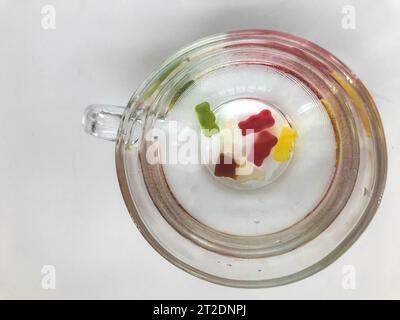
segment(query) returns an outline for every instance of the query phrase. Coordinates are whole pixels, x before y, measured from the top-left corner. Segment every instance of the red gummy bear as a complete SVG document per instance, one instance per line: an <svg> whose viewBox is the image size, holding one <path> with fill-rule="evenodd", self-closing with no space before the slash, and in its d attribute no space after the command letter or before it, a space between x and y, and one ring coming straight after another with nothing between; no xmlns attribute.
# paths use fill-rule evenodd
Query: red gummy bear
<svg viewBox="0 0 400 320"><path fill-rule="evenodd" d="M257 166L261 166L264 160L264 159L268 157L270 153L272 148L277 144L278 140L276 136L267 131L262 131L255 135L254 146L253 151L254 149L254 159L253 163Z"/></svg>
<svg viewBox="0 0 400 320"><path fill-rule="evenodd" d="M237 165L235 161L229 156L222 153L221 153L219 157L219 160L215 167L214 175L218 177L228 177L234 179L236 179L236 169Z"/></svg>
<svg viewBox="0 0 400 320"><path fill-rule="evenodd" d="M242 135L245 136L246 134L246 130L253 130L254 133L258 132L262 130L273 126L275 122L274 118L273 118L270 110L265 109L255 115L253 115L244 120L239 122L238 125L239 127L242 131Z"/></svg>

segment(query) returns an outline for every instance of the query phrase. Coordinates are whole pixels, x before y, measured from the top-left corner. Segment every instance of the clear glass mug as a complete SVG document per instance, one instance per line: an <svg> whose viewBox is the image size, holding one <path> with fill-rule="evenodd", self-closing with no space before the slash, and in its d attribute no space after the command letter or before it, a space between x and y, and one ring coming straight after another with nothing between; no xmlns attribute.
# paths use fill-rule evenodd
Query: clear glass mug
<svg viewBox="0 0 400 320"><path fill-rule="evenodd" d="M145 238L163 257L182 269L196 276L215 283L239 287L268 287L286 284L306 277L324 268L346 251L365 229L378 208L384 189L387 167L386 145L382 124L373 100L359 79L341 62L327 51L308 41L292 35L268 30L243 30L212 36L198 41L178 51L153 72L135 92L126 107L93 104L86 109L83 119L84 129L90 134L106 140L116 141L116 167L121 190L127 207L134 222ZM293 174L294 168L306 156L307 144L311 140L317 146L329 126L334 134L335 147L332 173L326 186L320 190L309 191L309 186L318 185L318 167L308 167L306 174L297 174L290 184L282 186L284 178L255 190L229 190L216 180L211 180L178 164L172 171L160 162L149 163L145 156L158 137L145 138L152 129L172 119L186 121L184 108L192 110L194 106L183 102L200 95L212 101L215 110L229 102L244 98L259 99L276 106L303 133L294 153L297 157L282 176ZM265 81L271 75L293 82L293 88L301 88L313 103L289 109L285 105L285 100L297 101L289 85L286 96L279 97L282 88L267 88L281 82ZM216 95L208 88L203 79L223 79L222 70L236 70L226 82L217 80ZM325 158L314 155L309 162L322 166ZM269 198L272 208L267 209L262 200L257 208L257 199ZM274 228L262 223L262 219L270 223L280 220ZM257 76L244 76L252 67ZM235 90L223 88L236 82ZM178 189L184 180L188 187ZM266 72L264 80L257 72ZM307 115L320 115L315 119ZM207 189L214 190L211 196ZM232 199L232 204L223 199Z"/></svg>

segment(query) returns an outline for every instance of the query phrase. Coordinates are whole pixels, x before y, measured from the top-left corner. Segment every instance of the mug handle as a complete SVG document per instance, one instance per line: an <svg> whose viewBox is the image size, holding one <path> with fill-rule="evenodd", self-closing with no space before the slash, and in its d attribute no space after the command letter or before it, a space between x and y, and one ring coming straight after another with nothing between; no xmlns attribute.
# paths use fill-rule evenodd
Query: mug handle
<svg viewBox="0 0 400 320"><path fill-rule="evenodd" d="M82 124L85 132L96 137L106 140L113 141L117 141L118 130L123 114L126 108L125 107L110 105L97 104L95 105L89 105L86 109L83 116L82 120Z"/></svg>

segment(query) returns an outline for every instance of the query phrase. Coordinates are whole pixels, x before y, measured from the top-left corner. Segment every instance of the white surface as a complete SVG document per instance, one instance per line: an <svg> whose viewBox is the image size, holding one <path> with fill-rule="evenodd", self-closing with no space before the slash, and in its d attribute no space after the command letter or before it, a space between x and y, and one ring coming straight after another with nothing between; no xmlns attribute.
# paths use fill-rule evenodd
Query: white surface
<svg viewBox="0 0 400 320"><path fill-rule="evenodd" d="M179 1L175 0L123 1L11 1L0 0L0 98L0 144L2 152L0 162L0 298L210 298L231 299L308 298L400 298L400 218L398 201L400 165L399 123L400 73L400 1L235 1ZM367 230L351 249L327 269L303 281L277 288L254 290L228 288L208 283L191 276L171 265L150 248L132 223L120 195L114 168L114 144L97 140L84 134L80 122L84 106L94 103L126 104L132 92L160 61L179 47L200 37L219 32L244 28L268 28L294 33L318 43L339 57L356 72L370 90L380 110L386 130L389 154L389 171L386 192L379 211ZM41 9L46 4L54 5L57 15L56 30L43 30L41 26ZM55 290L44 290L41 286L43 265L55 265L58 285ZM356 10L356 30L346 30L341 27L343 5L354 5ZM346 264L354 266L356 271L356 290L342 289L343 268Z"/></svg>

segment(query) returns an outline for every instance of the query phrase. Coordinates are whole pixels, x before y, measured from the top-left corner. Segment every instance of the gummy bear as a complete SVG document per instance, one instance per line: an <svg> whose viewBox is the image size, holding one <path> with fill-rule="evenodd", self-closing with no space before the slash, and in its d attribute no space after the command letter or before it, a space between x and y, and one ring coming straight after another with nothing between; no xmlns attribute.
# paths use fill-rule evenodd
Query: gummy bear
<svg viewBox="0 0 400 320"><path fill-rule="evenodd" d="M214 175L218 177L228 177L234 179L236 179L236 169L238 165L237 164L232 157L229 156L223 153L221 153L219 157L219 161L218 162L215 166Z"/></svg>
<svg viewBox="0 0 400 320"><path fill-rule="evenodd" d="M216 118L213 112L211 111L210 106L208 102L205 102L198 104L195 108L198 120L205 136L209 137L218 132L219 132L219 128L217 124L216 123Z"/></svg>
<svg viewBox="0 0 400 320"><path fill-rule="evenodd" d="M239 122L238 126L242 131L242 135L245 136L246 134L246 130L253 130L254 133L258 132L262 130L273 126L275 122L270 110L265 109L255 115L253 115L244 120Z"/></svg>
<svg viewBox="0 0 400 320"><path fill-rule="evenodd" d="M227 154L221 153L219 157L219 161L215 167L214 175L218 177L227 177L238 181L242 183L254 180L258 180L259 181L265 179L265 174L264 170L258 168L250 162L245 158L241 158L238 164L231 155Z"/></svg>
<svg viewBox="0 0 400 320"><path fill-rule="evenodd" d="M257 167L249 161L247 159L243 159L243 160L236 168L236 180L243 183L244 182L255 180L257 181L261 181L265 179L265 171Z"/></svg>
<svg viewBox="0 0 400 320"><path fill-rule="evenodd" d="M254 152L254 161L253 161L256 166L261 166L264 160L268 157L270 153L272 148L277 144L278 140L274 135L267 131L262 131L255 135L255 137L253 150Z"/></svg>
<svg viewBox="0 0 400 320"><path fill-rule="evenodd" d="M278 140L278 142L274 150L273 155L274 160L278 162L284 162L289 160L290 158L293 147L294 140L298 138L296 131L290 127L283 127L281 130Z"/></svg>

